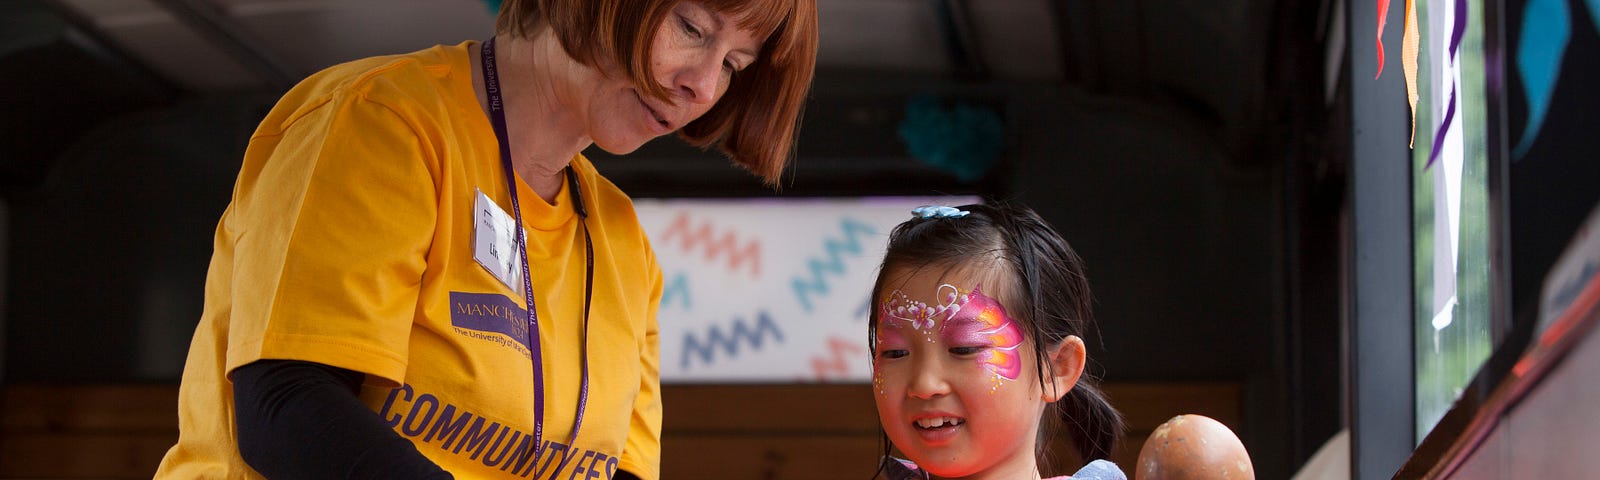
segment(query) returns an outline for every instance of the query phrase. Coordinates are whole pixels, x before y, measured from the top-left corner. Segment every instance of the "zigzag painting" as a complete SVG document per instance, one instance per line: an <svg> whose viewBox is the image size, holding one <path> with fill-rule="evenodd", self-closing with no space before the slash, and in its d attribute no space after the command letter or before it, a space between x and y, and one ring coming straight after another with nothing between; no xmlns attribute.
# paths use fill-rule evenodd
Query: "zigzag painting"
<svg viewBox="0 0 1600 480"><path fill-rule="evenodd" d="M656 251L664 279L660 314L661 379L666 383L795 382L870 382L870 364L865 343L866 306L889 230L911 216L910 209L925 205L958 205L977 201L970 197L845 197L797 199L635 199L636 210Z"/></svg>

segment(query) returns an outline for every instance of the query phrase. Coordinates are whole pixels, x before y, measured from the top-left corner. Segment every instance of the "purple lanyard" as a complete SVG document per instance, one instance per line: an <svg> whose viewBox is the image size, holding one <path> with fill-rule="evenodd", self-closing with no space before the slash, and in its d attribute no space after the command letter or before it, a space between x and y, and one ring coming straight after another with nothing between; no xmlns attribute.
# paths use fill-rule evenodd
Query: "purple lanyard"
<svg viewBox="0 0 1600 480"><path fill-rule="evenodd" d="M491 120L498 140L503 168L508 182L511 206L516 223L516 235L526 302L527 341L529 346L533 373L535 422L533 430L534 459L538 461L543 451L544 386L540 335L528 261L526 241L517 194L516 182L494 54L494 37L481 44L482 71ZM588 385L588 371L587 344L594 269L592 238L586 224L587 212L582 201L581 190L576 173L570 165L564 169L574 211L578 215L584 235L586 251L586 269L581 352L581 384L574 423L567 444L567 452L575 451L573 446L581 426L586 405Z"/></svg>

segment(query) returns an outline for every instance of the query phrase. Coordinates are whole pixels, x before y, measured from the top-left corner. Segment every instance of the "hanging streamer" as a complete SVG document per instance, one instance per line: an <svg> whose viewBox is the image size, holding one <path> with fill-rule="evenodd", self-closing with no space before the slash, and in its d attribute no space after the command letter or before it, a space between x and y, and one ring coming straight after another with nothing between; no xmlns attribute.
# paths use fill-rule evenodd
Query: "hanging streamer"
<svg viewBox="0 0 1600 480"><path fill-rule="evenodd" d="M1376 0L1377 12L1376 45L1377 69L1374 79L1378 79L1381 75L1384 66L1385 54L1382 39L1383 31L1386 24L1386 17L1389 6L1389 0Z"/></svg>
<svg viewBox="0 0 1600 480"><path fill-rule="evenodd" d="M1440 149L1440 145L1453 122L1456 111L1458 86L1453 74L1452 76L1449 103L1443 121L1439 123L1434 136L1430 154L1424 170L1428 169L1437 160ZM1453 67L1452 72L1459 58L1459 47L1465 31L1468 12L1466 0L1454 0L1454 7L1452 32L1448 52L1448 60Z"/></svg>
<svg viewBox="0 0 1600 480"><path fill-rule="evenodd" d="M1418 99L1417 76L1418 51L1420 44L1420 36L1415 14L1414 0L1407 0L1405 5L1404 22L1404 32L1402 48L1402 65L1406 82L1407 92L1407 100L1411 114L1411 130L1408 148L1414 148L1416 117L1416 107Z"/></svg>
<svg viewBox="0 0 1600 480"><path fill-rule="evenodd" d="M1521 34L1518 42L1516 63L1528 107L1528 118L1512 158L1519 158L1525 155L1538 135L1548 109L1556 80L1559 76L1565 48L1570 40L1571 24L1569 7L1565 0L1529 0L1524 7ZM1592 13L1595 2L1590 1Z"/></svg>
<svg viewBox="0 0 1600 480"><path fill-rule="evenodd" d="M1589 11L1593 25L1598 29L1600 29L1600 0L1586 0L1585 2Z"/></svg>

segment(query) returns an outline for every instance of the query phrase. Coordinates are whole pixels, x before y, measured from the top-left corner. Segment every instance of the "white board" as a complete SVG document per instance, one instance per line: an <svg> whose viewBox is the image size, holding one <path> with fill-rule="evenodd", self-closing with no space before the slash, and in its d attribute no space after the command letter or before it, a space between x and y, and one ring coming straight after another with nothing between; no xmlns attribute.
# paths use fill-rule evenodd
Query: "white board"
<svg viewBox="0 0 1600 480"><path fill-rule="evenodd" d="M924 205L960 205L977 201L971 197L834 197L797 199L635 199L635 207L657 254L665 278L660 312L661 380L667 383L724 383L867 382L871 377L865 330L870 293L890 229L911 217L910 209Z"/></svg>

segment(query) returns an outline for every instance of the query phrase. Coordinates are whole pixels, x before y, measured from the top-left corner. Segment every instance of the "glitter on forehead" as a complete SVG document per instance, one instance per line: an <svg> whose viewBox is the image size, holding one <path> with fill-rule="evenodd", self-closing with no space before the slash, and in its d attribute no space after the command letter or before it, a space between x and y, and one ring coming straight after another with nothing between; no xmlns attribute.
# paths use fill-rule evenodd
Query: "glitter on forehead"
<svg viewBox="0 0 1600 480"><path fill-rule="evenodd" d="M954 285L942 284L936 289L937 305L930 305L921 301L911 299L899 290L893 291L880 307L881 318L892 326L901 322L910 324L912 328L930 334L941 319L948 318L960 311L967 298Z"/></svg>

